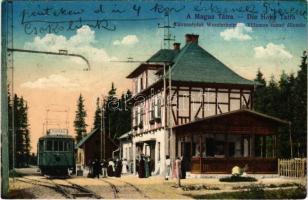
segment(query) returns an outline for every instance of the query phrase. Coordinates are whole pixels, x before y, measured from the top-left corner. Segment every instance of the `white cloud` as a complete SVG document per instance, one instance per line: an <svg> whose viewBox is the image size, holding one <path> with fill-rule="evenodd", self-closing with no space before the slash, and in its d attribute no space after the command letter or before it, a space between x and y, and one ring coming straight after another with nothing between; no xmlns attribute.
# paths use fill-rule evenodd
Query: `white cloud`
<svg viewBox="0 0 308 200"><path fill-rule="evenodd" d="M61 75L53 74L47 77L43 77L31 82L31 81L26 82L22 84L21 83L21 87L33 89L39 89L54 88L58 89L60 88L71 89L75 89L79 87L79 84L75 83L71 81L67 78Z"/></svg>
<svg viewBox="0 0 308 200"><path fill-rule="evenodd" d="M251 40L253 38L247 33L251 33L252 32L252 28L247 26L243 23L237 23L236 27L234 28L227 29L220 33L220 35L224 40L229 41L233 39L236 40L243 41L247 40Z"/></svg>
<svg viewBox="0 0 308 200"><path fill-rule="evenodd" d="M135 35L128 35L124 37L123 36L122 40L115 40L113 43L113 45L133 45L139 42L139 40L137 36Z"/></svg>
<svg viewBox="0 0 308 200"><path fill-rule="evenodd" d="M257 47L254 48L254 53L255 58L276 58L285 59L289 59L293 57L291 53L287 51L284 45L282 44L278 44L268 43L265 47L261 46Z"/></svg>
<svg viewBox="0 0 308 200"><path fill-rule="evenodd" d="M89 60L91 64L100 64L103 62L107 62L111 60L116 60L116 57L110 57L105 50L106 49L96 47L92 44L95 44L95 31L91 30L89 26L85 25L76 31L76 34L67 39L64 35L47 34L43 37L36 36L31 42L26 42L24 46L25 49L31 49L35 50L48 51L57 52L61 49L68 50L68 53L75 53L80 54L84 56ZM86 64L78 58L71 58L76 62L82 64Z"/></svg>

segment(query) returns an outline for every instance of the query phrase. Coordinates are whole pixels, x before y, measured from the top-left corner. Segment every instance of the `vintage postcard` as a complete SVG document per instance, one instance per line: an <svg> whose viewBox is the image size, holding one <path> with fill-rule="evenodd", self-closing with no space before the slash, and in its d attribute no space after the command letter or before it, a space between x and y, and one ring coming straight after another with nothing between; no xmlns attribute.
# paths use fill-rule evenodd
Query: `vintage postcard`
<svg viewBox="0 0 308 200"><path fill-rule="evenodd" d="M236 0L180 1L144 0L3 0L1 6L1 196L8 199L66 199L71 198L142 199L306 199L307 167L307 0L282 0L270 1Z"/></svg>

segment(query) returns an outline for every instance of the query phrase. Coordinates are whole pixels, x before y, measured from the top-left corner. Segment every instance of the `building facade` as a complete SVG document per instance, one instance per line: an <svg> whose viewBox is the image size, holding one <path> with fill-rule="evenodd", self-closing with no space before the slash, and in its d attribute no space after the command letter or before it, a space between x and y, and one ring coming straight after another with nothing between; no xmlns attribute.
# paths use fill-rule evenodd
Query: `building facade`
<svg viewBox="0 0 308 200"><path fill-rule="evenodd" d="M173 159L180 156L189 163L188 169L194 173L227 172L228 168L221 169L214 166L229 163L229 167L236 164L245 165L250 162L247 158L254 160L256 156L255 150L259 148L256 144L262 144L262 157L268 156L272 158L262 158L264 163L269 163L267 168L259 172L270 172L275 171L275 154L268 155L269 149L264 150L266 141L270 139L272 143L271 148L275 149L275 135L279 127L287 122L252 111L253 107L253 96L254 90L258 83L245 79L234 72L215 57L199 46L198 41L199 35L185 34L186 45L181 49L179 43L174 43L174 49L161 49L127 76L133 83L133 97L129 100L132 105L132 143L133 159L136 160L142 154L150 157L155 167L154 174L165 174L165 159L167 154ZM258 168L252 171L257 172Z"/></svg>
<svg viewBox="0 0 308 200"><path fill-rule="evenodd" d="M75 148L76 152L76 169L85 169L85 168L90 166L92 162L96 159L100 160L104 159L108 159L112 158L112 152L118 148L117 144L107 135L104 136L99 129L94 129L84 137L82 139L79 143L77 143Z"/></svg>

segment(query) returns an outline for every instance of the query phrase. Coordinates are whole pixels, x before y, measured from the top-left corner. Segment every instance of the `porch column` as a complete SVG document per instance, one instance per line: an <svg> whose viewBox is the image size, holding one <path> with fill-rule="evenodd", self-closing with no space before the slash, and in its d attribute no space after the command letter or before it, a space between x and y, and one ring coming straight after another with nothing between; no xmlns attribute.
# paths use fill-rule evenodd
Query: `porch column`
<svg viewBox="0 0 308 200"><path fill-rule="evenodd" d="M229 146L228 135L226 132L224 135L224 141L225 139L224 144L224 153L226 158L230 157L229 156Z"/></svg>
<svg viewBox="0 0 308 200"><path fill-rule="evenodd" d="M250 157L255 157L255 145L256 147L255 142L255 134L253 134L252 136L251 134L250 141L250 149L251 147L250 152Z"/></svg>
<svg viewBox="0 0 308 200"><path fill-rule="evenodd" d="M201 165L203 164L202 161L202 134L200 133L199 139L199 143L200 147L199 145L200 150L199 148L200 156L199 155L200 158L200 173L202 173L203 166Z"/></svg>
<svg viewBox="0 0 308 200"><path fill-rule="evenodd" d="M274 157L277 157L278 153L277 152L277 137L278 136L274 135Z"/></svg>
<svg viewBox="0 0 308 200"><path fill-rule="evenodd" d="M133 173L136 174L136 144L134 141L132 144L132 149L133 159L132 163L133 161Z"/></svg>
<svg viewBox="0 0 308 200"><path fill-rule="evenodd" d="M170 144L169 142L170 147L169 145L170 151L170 156L171 160L175 160L176 158L176 138L175 133L173 130L170 137Z"/></svg>

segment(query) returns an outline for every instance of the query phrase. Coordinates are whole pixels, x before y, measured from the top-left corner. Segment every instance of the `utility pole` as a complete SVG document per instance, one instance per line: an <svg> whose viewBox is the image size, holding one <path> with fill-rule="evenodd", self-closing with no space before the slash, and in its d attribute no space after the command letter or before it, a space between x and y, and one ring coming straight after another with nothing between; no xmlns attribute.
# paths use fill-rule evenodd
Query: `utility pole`
<svg viewBox="0 0 308 200"><path fill-rule="evenodd" d="M101 139L100 143L101 143L101 160L106 158L106 146L105 148L106 144L105 139L106 139L105 132L105 101L104 97L103 97L101 109L101 120L100 127ZM102 153L103 150L104 153Z"/></svg>
<svg viewBox="0 0 308 200"><path fill-rule="evenodd" d="M291 122L289 122L289 136L290 150L290 155L292 159L293 157L293 144L291 132Z"/></svg>
<svg viewBox="0 0 308 200"><path fill-rule="evenodd" d="M175 37L172 37L170 31L171 28L173 28L175 27L170 25L169 11L166 11L164 15L165 16L164 21L164 25L162 26L161 27L159 23L158 26L158 28L160 28L164 29L164 35L163 44L163 48L168 49L170 49L170 43L171 41L175 41Z"/></svg>

